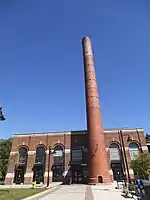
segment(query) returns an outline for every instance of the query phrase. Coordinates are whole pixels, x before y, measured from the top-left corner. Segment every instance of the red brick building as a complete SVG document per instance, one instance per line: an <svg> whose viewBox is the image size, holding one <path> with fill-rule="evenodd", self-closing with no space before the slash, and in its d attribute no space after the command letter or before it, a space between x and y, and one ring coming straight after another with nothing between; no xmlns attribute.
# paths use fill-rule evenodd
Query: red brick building
<svg viewBox="0 0 150 200"><path fill-rule="evenodd" d="M50 171L49 173L50 181L62 181L67 182L71 178L73 183L86 183L88 179L88 139L86 131L68 131L70 132L48 133L18 134L14 134L7 173L5 181L5 184L9 184L13 182L15 184L31 184L32 180L36 180L38 184L42 183L46 184L48 176L48 164ZM148 151L146 143L143 129L104 129L105 143L108 160L109 172L112 180L117 179L122 180L126 174L128 179L128 171L132 179L134 174L132 169L130 167L130 163L136 153L140 151ZM127 160L128 168L126 165L125 160L125 156ZM49 161L49 154L51 159ZM124 155L124 150L126 155ZM49 153L50 148L50 155Z"/></svg>

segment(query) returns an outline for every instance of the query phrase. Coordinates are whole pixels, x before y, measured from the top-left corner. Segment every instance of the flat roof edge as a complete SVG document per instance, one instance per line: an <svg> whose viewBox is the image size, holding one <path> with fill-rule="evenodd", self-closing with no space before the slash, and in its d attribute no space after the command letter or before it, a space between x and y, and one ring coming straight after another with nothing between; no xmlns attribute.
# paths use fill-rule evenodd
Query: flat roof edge
<svg viewBox="0 0 150 200"><path fill-rule="evenodd" d="M33 136L48 135L63 135L78 134L86 134L87 132L87 130L73 130L69 131L55 132L47 132L31 133L15 133L14 132L13 137L18 137L21 136L19 137L23 136L21 137L26 136ZM113 128L107 128L109 129L104 129L104 133L115 133L119 131L120 130L122 130L124 132L132 132L139 131L144 132L144 129L142 128L115 128L117 129Z"/></svg>

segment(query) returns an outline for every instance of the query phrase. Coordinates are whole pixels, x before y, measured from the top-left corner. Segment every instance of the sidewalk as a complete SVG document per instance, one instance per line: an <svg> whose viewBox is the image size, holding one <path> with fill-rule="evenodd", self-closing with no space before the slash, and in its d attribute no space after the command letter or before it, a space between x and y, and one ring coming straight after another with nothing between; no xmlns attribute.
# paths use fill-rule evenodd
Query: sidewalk
<svg viewBox="0 0 150 200"><path fill-rule="evenodd" d="M129 200L131 198L124 198L121 194L121 190L116 190L113 184L111 185L100 185L96 186L78 185L68 185L70 186L64 185L60 186L60 188L52 192L41 198L38 199L41 200Z"/></svg>
<svg viewBox="0 0 150 200"><path fill-rule="evenodd" d="M53 192L44 197L38 199L41 200L85 200L85 194L87 186L88 185L63 185L59 187L61 188L57 190L56 190ZM89 200L93 200L91 199L86 199Z"/></svg>
<svg viewBox="0 0 150 200"><path fill-rule="evenodd" d="M129 200L129 199L131 200L131 198L125 198L120 194L122 194L120 190L115 189L114 185L99 185L97 186L92 186L92 189L94 200L101 200L99 199L104 200L126 200L124 199Z"/></svg>

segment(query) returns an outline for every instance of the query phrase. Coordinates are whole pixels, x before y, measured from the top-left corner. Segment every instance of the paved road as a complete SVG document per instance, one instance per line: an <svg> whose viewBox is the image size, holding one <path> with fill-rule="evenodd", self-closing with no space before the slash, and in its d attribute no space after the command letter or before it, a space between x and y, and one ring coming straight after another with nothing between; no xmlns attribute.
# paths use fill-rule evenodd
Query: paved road
<svg viewBox="0 0 150 200"><path fill-rule="evenodd" d="M90 186L84 185L69 185L71 186L65 185L63 185L59 188L61 189L58 189L45 197L39 199L42 200L85 200L85 199L85 196L88 196L88 195L85 194L89 194L89 197L90 197L90 192L92 196L92 189L91 191L88 187ZM91 199L87 198L89 199L86 199L87 200L93 200L90 198Z"/></svg>
<svg viewBox="0 0 150 200"><path fill-rule="evenodd" d="M109 187L108 185L104 186L95 186L79 185L63 185L58 189L57 189L53 192L42 198L39 199L42 200L101 200L128 200L128 198L125 199L122 195L121 197L121 192L118 191L112 188L112 186Z"/></svg>

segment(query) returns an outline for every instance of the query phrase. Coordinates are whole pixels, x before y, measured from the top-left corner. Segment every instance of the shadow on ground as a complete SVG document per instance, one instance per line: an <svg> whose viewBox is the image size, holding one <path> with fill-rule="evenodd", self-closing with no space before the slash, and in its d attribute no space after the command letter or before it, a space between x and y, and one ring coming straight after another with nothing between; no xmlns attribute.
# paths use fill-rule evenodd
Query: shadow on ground
<svg viewBox="0 0 150 200"><path fill-rule="evenodd" d="M134 199L133 197L130 197L124 194L121 194L121 196L125 198L126 200L126 198L129 199L129 198Z"/></svg>

